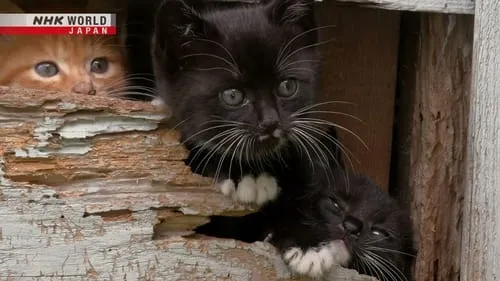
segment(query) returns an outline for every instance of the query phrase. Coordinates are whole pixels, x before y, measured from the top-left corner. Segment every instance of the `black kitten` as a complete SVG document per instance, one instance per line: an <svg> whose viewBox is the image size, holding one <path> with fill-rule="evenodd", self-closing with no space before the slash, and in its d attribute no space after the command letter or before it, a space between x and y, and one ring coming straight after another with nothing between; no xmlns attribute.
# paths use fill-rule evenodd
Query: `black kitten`
<svg viewBox="0 0 500 281"><path fill-rule="evenodd" d="M317 29L314 21L313 0L271 0L251 4L229 3L219 6L214 1L208 7L201 1L166 0L158 9L152 49L154 70L160 95L171 109L182 136L182 141L191 152L187 162L194 172L214 178L219 182L222 192L241 202L262 205L278 197L279 187L274 177L285 171L284 167L294 162L295 149L299 147L310 163L316 157L322 159L328 158L332 151L324 150L324 141L330 141L317 119L308 118L313 106L314 95L318 85Z"/></svg>
<svg viewBox="0 0 500 281"><path fill-rule="evenodd" d="M231 217L215 216L211 218L211 222L196 229L198 233L219 237L239 239L248 242L267 240L279 249L283 258L293 272L314 277L324 276L333 265L340 265L355 269L362 273L376 277L380 280L411 280L410 268L414 253L411 221L408 214L386 193L381 190L369 179L365 177L342 172L338 170L331 185L317 193L298 198L288 198L282 197L264 207L258 212L242 217ZM313 185L321 184L325 182L317 182Z"/></svg>

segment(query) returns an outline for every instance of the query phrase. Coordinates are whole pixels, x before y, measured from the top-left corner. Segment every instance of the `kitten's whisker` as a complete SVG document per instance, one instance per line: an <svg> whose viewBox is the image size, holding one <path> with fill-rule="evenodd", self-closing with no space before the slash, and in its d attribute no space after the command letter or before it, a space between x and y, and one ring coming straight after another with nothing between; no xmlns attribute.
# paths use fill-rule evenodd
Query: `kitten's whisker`
<svg viewBox="0 0 500 281"><path fill-rule="evenodd" d="M126 96L129 95L133 95L146 97L151 98L155 98L156 96L150 94L139 92L135 92L125 91L127 92L123 92L117 93L107 94L107 96L118 98L122 98L125 97L128 99L137 100L139 101L140 99L129 97Z"/></svg>
<svg viewBox="0 0 500 281"><path fill-rule="evenodd" d="M171 128L169 128L169 132L173 131L178 127L190 119L189 117L181 121L176 124Z"/></svg>
<svg viewBox="0 0 500 281"><path fill-rule="evenodd" d="M349 117L366 125L366 124L363 120L356 116L351 114L337 111L318 110L312 110L310 111L305 111L301 113L294 115L294 117L297 117L308 114L331 114L344 116Z"/></svg>
<svg viewBox="0 0 500 281"><path fill-rule="evenodd" d="M226 71L230 73L234 76L238 76L238 73L234 71L224 67L212 67L210 68L186 68L183 70L192 71L206 71L221 70Z"/></svg>
<svg viewBox="0 0 500 281"><path fill-rule="evenodd" d="M226 53L230 58L238 71L238 73L240 73L238 65L234 57L231 53L225 46L220 43L216 41L207 39L200 38L196 38L192 40L195 41L193 40L200 41L204 41L210 43L212 43L218 46L226 52ZM185 43L180 46L182 46L187 43Z"/></svg>
<svg viewBox="0 0 500 281"><path fill-rule="evenodd" d="M150 73L141 72L143 73L135 72L133 72L135 73L131 73L124 76L125 77L132 77L139 76L139 78L143 78L143 76L147 76L154 77L154 74ZM155 81L153 80L152 80L150 81ZM145 77L144 79L146 79Z"/></svg>
<svg viewBox="0 0 500 281"><path fill-rule="evenodd" d="M124 87L132 87L130 86L140 87L139 85L134 85L133 81L135 80L131 78L122 78L113 81L105 87L102 89L107 92L108 92L111 90L119 90L123 88ZM148 88L153 91L155 91L155 89L150 87L147 87ZM119 88L115 89L118 85L119 87L121 84L121 88ZM146 87L145 85L141 87Z"/></svg>
<svg viewBox="0 0 500 281"><path fill-rule="evenodd" d="M383 241L389 239L389 237L385 236L380 238L379 239L369 240L364 243L366 245L372 245L381 241Z"/></svg>
<svg viewBox="0 0 500 281"><path fill-rule="evenodd" d="M236 131L237 131L237 128L233 128L226 130L217 134L208 140L201 144L196 145L194 149L193 150L197 149L197 151L190 161L189 160L188 166L192 165L193 161L195 161L202 152L204 152L205 147L207 147L212 144L212 142L232 134ZM208 152L211 152L211 150L215 149L219 144L220 143L216 143ZM196 170L196 172L200 164L204 163L202 162L201 162L197 165Z"/></svg>
<svg viewBox="0 0 500 281"><path fill-rule="evenodd" d="M369 252L373 259L377 261L381 268L384 268L387 273L391 276L391 279L396 280L402 280L400 281L407 280L407 279L403 272L392 262L385 258L371 251Z"/></svg>
<svg viewBox="0 0 500 281"><path fill-rule="evenodd" d="M290 66L295 64L311 62L312 63L316 63L321 62L321 60L315 59L314 60L308 59L302 59L304 60L299 60L293 61L288 63L283 66L282 65L282 69L286 69Z"/></svg>
<svg viewBox="0 0 500 281"><path fill-rule="evenodd" d="M229 161L229 169L228 174L230 178L232 174L232 166L234 158L238 149L244 140L244 135L240 135L238 139L236 140L230 145L226 151L230 151L229 150L235 142L236 143L237 143L233 150L232 156L231 157Z"/></svg>
<svg viewBox="0 0 500 281"><path fill-rule="evenodd" d="M380 266L378 262L371 256L370 252L364 251L363 252L363 258L365 262L365 263L369 269L370 275L375 276L378 280L382 281L386 281L387 279L384 273L383 274L384 270L380 268Z"/></svg>
<svg viewBox="0 0 500 281"><path fill-rule="evenodd" d="M124 91L134 91L138 90L143 92L146 93L153 94L151 95L157 96L157 92L151 89L144 88L139 86L124 86L126 87L117 88L107 92L111 94Z"/></svg>
<svg viewBox="0 0 500 281"><path fill-rule="evenodd" d="M134 85L134 83L128 83L133 81L140 80L149 81L154 83L155 81L153 80L141 77L136 77L132 75L126 75L118 79L116 79L110 82L110 84L106 85L105 90L108 91L113 88L120 84L125 84L125 86L123 87L130 86L134 86ZM154 90L156 88L147 87L150 89ZM135 85L135 86L139 86L137 85Z"/></svg>
<svg viewBox="0 0 500 281"><path fill-rule="evenodd" d="M212 142L216 140L227 136L232 134L239 129L235 128L231 128L233 129L229 129L218 134L211 138L207 141L202 144L195 146L197 147L194 148L198 150L188 164L188 166L191 166L192 162L198 158L198 155L203 152L205 147L209 146ZM201 163L197 165L196 169L198 169L198 168ZM213 147L215 147L219 144L217 144Z"/></svg>
<svg viewBox="0 0 500 281"><path fill-rule="evenodd" d="M392 280L406 280L406 278L402 272L396 267L396 265L386 259L385 259L371 251L367 251L367 253L370 257L372 259L372 263L377 265L383 275L384 279L386 278L386 273L390 278Z"/></svg>
<svg viewBox="0 0 500 281"><path fill-rule="evenodd" d="M115 92L125 90L142 90L156 95L157 94L157 90L154 88L149 87L145 86L135 85L125 85L125 86L118 88L117 88L112 91L108 91L111 92Z"/></svg>
<svg viewBox="0 0 500 281"><path fill-rule="evenodd" d="M286 55L280 62L278 65L278 69L283 69L282 66L282 64L287 62L288 58L289 59L295 54L302 51L319 46L329 43L335 40L331 39L327 39L329 40L326 40L312 44L310 44L294 50Z"/></svg>
<svg viewBox="0 0 500 281"><path fill-rule="evenodd" d="M193 134L186 139L181 143L183 145L188 141L194 137L208 131L220 128L235 127L233 124L221 124L223 125L212 126L197 132Z"/></svg>
<svg viewBox="0 0 500 281"><path fill-rule="evenodd" d="M147 97L156 98L157 96L156 94L148 91L136 91L139 89L120 89L119 91L117 90L112 91L107 93L108 96L113 96L120 97L125 95L134 94Z"/></svg>
<svg viewBox="0 0 500 281"><path fill-rule="evenodd" d="M201 161L202 164L204 160L208 155L208 159L205 162L205 164L202 170L202 174L203 174L210 160L225 144L234 140L234 139L239 137L242 132L239 130L240 131L236 131L231 134L224 140L214 147L209 154L206 155ZM218 169L220 168L217 168L216 174L214 177L214 181L217 182L218 180ZM221 157L219 161L223 160Z"/></svg>
<svg viewBox="0 0 500 281"><path fill-rule="evenodd" d="M295 143L304 149L303 151L305 152L309 160L310 165L313 173L315 172L315 166L311 156L307 147L302 141L300 135L295 132L293 128L292 128L291 132L292 132L291 136L291 140L294 141L295 141Z"/></svg>
<svg viewBox="0 0 500 281"><path fill-rule="evenodd" d="M329 135L320 128L316 127L312 124L313 125L303 124L297 124L297 127L303 128L305 130L311 131L325 138L338 148L340 149L343 154L347 159L352 169L354 170L354 166L351 157L354 158L359 164L359 161L353 153L344 145L338 140ZM339 167L341 167L340 164Z"/></svg>
<svg viewBox="0 0 500 281"><path fill-rule="evenodd" d="M335 123L321 119L315 118L299 118L296 120L292 122L294 122L298 124L301 123L312 124L316 124L328 126L337 128L345 131L349 133L355 137L367 150L370 150L366 143L362 140L363 139L351 130L345 127Z"/></svg>
<svg viewBox="0 0 500 281"><path fill-rule="evenodd" d="M220 119L216 120L210 120L203 123L201 124L216 123L222 123L238 125L244 126L247 125L246 123L235 121Z"/></svg>
<svg viewBox="0 0 500 281"><path fill-rule="evenodd" d="M293 76L293 74L299 75L303 73L310 72L308 73L315 74L316 72L316 71L310 68L302 67L293 67L281 71L282 73L282 75L286 75Z"/></svg>
<svg viewBox="0 0 500 281"><path fill-rule="evenodd" d="M324 152L324 150L319 147L318 143L321 144L331 157L333 158L337 165L338 165L338 163L335 158L335 157L331 151L321 142L318 139L304 131L299 128L295 128L295 129L297 133L302 135L304 139L308 141L313 149L313 152L320 158L320 162L322 163L325 168L324 170L326 170L333 178L333 174L332 169L330 166L330 162L328 157ZM328 184L328 185L332 184L330 182L330 178L331 177L327 176Z"/></svg>
<svg viewBox="0 0 500 281"><path fill-rule="evenodd" d="M353 164L349 156L345 151L342 146L342 144L330 136L320 130L313 127L310 127L306 125L298 126L298 127L303 129L305 134L309 135L327 151L336 166L341 169L343 167L339 161L339 155L335 155L329 148L330 147L325 144L319 139L308 133L308 131L319 135L325 138L331 142L342 151L345 156L351 165L352 169L354 169ZM328 168L333 179L334 177L331 168L327 157L326 167ZM345 180L347 185L349 186L349 181L348 172L346 171L344 175ZM327 179L329 180L329 176Z"/></svg>
<svg viewBox="0 0 500 281"><path fill-rule="evenodd" d="M276 62L275 61L275 65L277 65L279 64L284 53L289 46L296 40L303 36L308 34L312 32L318 31L323 29L335 27L335 25L326 25L324 26L316 27L305 31L293 37L279 49Z"/></svg>
<svg viewBox="0 0 500 281"><path fill-rule="evenodd" d="M241 176L243 169L242 160L243 152L248 144L249 140L249 137L246 135L245 135L241 138L243 139L243 143L240 150L239 149L239 154L238 158L239 162L239 173Z"/></svg>
<svg viewBox="0 0 500 281"><path fill-rule="evenodd" d="M348 104L352 105L353 104L352 102L344 101L325 101L327 102L322 102L304 106L305 107L300 108L295 112L290 116L294 117L298 115L297 114L320 106L332 104Z"/></svg>
<svg viewBox="0 0 500 281"><path fill-rule="evenodd" d="M359 254L360 260L364 266L363 267L367 270L368 274L375 277L380 281L386 281L382 279L381 279L378 272L374 266L372 264L372 258L368 256L362 251L363 252L360 256Z"/></svg>
<svg viewBox="0 0 500 281"><path fill-rule="evenodd" d="M416 255L415 255L401 251L389 249L387 248L383 248L372 246L368 247L365 248L368 250L373 250L381 252L397 253L400 254L412 257L416 257Z"/></svg>
<svg viewBox="0 0 500 281"><path fill-rule="evenodd" d="M204 56L211 57L220 60L224 62L229 66L231 66L236 73L241 74L236 66L229 61L228 60L216 55L208 53L193 53L195 54L191 54L185 55L179 58L179 60L183 60L191 57Z"/></svg>

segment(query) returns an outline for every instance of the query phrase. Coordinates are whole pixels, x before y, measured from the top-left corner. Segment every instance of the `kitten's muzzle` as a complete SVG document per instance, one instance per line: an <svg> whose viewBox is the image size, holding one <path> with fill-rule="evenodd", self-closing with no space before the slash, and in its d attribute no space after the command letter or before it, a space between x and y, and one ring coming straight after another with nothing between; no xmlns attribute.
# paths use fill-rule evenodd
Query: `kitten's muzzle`
<svg viewBox="0 0 500 281"><path fill-rule="evenodd" d="M347 216L344 220L342 224L344 230L346 234L357 236L359 235L362 229L363 225L363 223L358 219L351 216Z"/></svg>
<svg viewBox="0 0 500 281"><path fill-rule="evenodd" d="M81 94L94 95L96 94L96 92L95 88L92 82L79 82L72 87L71 91L77 94Z"/></svg>

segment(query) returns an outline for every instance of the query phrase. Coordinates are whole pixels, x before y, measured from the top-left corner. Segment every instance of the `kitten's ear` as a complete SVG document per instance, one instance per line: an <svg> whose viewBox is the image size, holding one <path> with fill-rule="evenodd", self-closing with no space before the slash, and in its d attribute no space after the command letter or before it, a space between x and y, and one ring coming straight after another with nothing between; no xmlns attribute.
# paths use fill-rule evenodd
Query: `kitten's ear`
<svg viewBox="0 0 500 281"><path fill-rule="evenodd" d="M181 44L188 38L203 32L205 23L202 17L192 6L188 5L182 0L164 0L158 8L155 20L155 40L157 44Z"/></svg>
<svg viewBox="0 0 500 281"><path fill-rule="evenodd" d="M270 0L268 7L271 19L279 24L298 24L308 29L315 27L314 10L314 0Z"/></svg>

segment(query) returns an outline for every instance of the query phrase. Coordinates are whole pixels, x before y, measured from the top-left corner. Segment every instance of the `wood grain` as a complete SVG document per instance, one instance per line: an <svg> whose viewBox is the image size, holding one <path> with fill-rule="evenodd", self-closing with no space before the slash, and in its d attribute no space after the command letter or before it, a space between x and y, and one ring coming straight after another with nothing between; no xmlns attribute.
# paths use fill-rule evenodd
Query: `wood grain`
<svg viewBox="0 0 500 281"><path fill-rule="evenodd" d="M243 214L249 211L221 195L212 184L211 179L192 174L183 162L186 152L178 141L178 134L165 124L167 114L159 111L150 104L100 97L0 87L0 280L233 280L240 281L306 280L291 275L273 248L264 242L248 244L232 240L216 239L192 235L193 228L207 221L207 216L213 214ZM374 279L343 268L336 268L332 273L335 280L369 281Z"/></svg>
<svg viewBox="0 0 500 281"><path fill-rule="evenodd" d="M334 1L349 3L354 3L363 6L375 8L404 11L423 12L445 13L464 14L474 14L474 0L336 0ZM332 0L323 0L327 2Z"/></svg>
<svg viewBox="0 0 500 281"><path fill-rule="evenodd" d="M474 42L472 87L470 101L470 112L468 142L468 154L466 190L464 208L464 226L461 279L467 281L490 281L497 280L500 276L500 210L498 206L500 199L500 68L500 9L499 2L495 0L477 1L474 25Z"/></svg>
<svg viewBox="0 0 500 281"><path fill-rule="evenodd" d="M462 225L463 187L465 179L467 127L468 119L468 101L470 94L470 86L472 51L472 32L473 20L471 16L463 15L423 14L412 14L403 16L404 32L404 39L401 46L403 54L400 67L400 82L398 100L399 109L396 118L399 122L398 140L393 153L397 154L394 173L399 175L393 182L392 190L399 194L404 201L412 205L413 220L418 240L419 252L415 270L415 280L429 280L442 281L459 280Z"/></svg>
<svg viewBox="0 0 500 281"><path fill-rule="evenodd" d="M324 55L321 93L319 97L320 101L339 101L348 103L331 104L320 108L352 115L359 119L336 114L326 114L324 118L342 126L347 129L338 129L340 138L348 151L352 152L350 156L354 169L373 178L383 189L387 189L390 169L391 148L397 67L397 60L399 36L399 12L339 6L333 2L318 3L318 20L320 25L332 27L323 29L321 34L322 40L333 40L329 43L322 46ZM363 140L363 144L353 133Z"/></svg>

